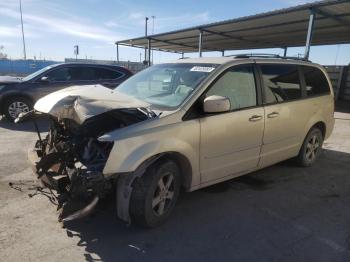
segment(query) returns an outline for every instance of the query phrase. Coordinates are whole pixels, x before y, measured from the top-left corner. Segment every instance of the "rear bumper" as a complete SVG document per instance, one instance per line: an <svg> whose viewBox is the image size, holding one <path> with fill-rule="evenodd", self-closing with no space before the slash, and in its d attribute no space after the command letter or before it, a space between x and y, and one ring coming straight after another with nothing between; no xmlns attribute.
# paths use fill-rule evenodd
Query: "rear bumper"
<svg viewBox="0 0 350 262"><path fill-rule="evenodd" d="M4 107L4 102L3 95L0 94L0 115L4 115L4 110L5 112Z"/></svg>
<svg viewBox="0 0 350 262"><path fill-rule="evenodd" d="M335 122L335 118L333 117L332 116L328 122L328 125L326 127L326 132L324 140L328 139L332 133L334 129Z"/></svg>

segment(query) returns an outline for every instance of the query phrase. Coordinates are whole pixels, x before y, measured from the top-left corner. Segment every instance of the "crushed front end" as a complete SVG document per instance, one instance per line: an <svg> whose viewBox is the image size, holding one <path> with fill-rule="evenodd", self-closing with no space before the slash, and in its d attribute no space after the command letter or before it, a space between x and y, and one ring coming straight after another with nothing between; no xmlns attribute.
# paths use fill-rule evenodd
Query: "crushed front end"
<svg viewBox="0 0 350 262"><path fill-rule="evenodd" d="M148 119L150 117L139 109L115 109L88 119L81 124L79 124L72 119L60 119L56 117L50 116L50 127L48 133L44 139L41 139L39 131L39 140L36 141L34 149L29 152L29 159L34 171L44 186L57 192L57 198L59 214L59 221L67 221L83 217L89 214L94 208L99 200L109 193L113 188L114 182L113 177L105 178L103 174L103 170L113 146L113 142L100 142L97 138L107 132L138 122Z"/></svg>

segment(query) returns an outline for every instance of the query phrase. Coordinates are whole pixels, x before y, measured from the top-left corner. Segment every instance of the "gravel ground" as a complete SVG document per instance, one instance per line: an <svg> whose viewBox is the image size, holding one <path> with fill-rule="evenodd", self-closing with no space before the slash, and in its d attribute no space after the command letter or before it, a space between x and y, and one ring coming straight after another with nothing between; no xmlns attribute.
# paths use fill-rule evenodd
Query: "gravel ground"
<svg viewBox="0 0 350 262"><path fill-rule="evenodd" d="M159 228L148 230L126 225L116 219L113 197L100 202L94 215L85 219L69 223L64 229L58 222L55 208L46 196L39 194L30 198L28 194L34 194L35 180L26 162L26 152L36 138L30 123L24 123L18 126L0 119L0 261L7 261L192 261L350 261L350 114L337 112L335 129L332 135L325 143L324 152L316 165L310 168L296 168L290 160L254 173L192 193L183 193L169 221ZM45 120L40 120L40 126L44 129L46 125ZM11 181L16 189L9 187Z"/></svg>

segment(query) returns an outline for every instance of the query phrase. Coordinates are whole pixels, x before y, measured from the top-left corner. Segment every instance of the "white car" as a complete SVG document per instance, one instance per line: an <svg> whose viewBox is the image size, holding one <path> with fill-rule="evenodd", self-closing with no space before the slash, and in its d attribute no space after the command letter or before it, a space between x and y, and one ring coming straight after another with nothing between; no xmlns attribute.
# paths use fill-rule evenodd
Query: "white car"
<svg viewBox="0 0 350 262"><path fill-rule="evenodd" d="M329 79L324 69L319 65L295 59L265 58L240 56L234 57L183 59L153 66L131 77L113 90L100 86L80 87L76 86L53 93L39 100L35 105L35 112L49 113L52 124L47 137L37 141L34 149L29 156L35 172L45 185L57 190L61 209L60 220L66 221L81 217L89 213L100 199L115 188L117 193L117 213L122 220L153 228L166 220L175 206L181 186L188 192L243 175L290 158L295 158L300 165L307 166L314 164L321 150L323 141L331 134L334 123L334 106L333 93Z"/></svg>

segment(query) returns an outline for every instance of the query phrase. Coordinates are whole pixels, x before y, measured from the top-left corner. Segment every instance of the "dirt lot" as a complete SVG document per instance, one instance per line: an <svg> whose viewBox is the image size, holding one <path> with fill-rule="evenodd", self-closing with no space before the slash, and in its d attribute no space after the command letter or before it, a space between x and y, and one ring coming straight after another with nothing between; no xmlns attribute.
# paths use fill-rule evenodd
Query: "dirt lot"
<svg viewBox="0 0 350 262"><path fill-rule="evenodd" d="M295 167L292 162L287 161L255 173L195 192L182 194L176 209L168 222L159 228L148 230L128 226L116 219L113 197L100 203L96 213L91 217L71 223L64 228L58 223L55 208L44 195L39 194L31 198L27 195L33 192L34 180L26 162L26 150L36 138L29 122L17 126L2 120L0 126L0 261L179 261L350 261L350 114L337 112L336 126L331 138L326 141L324 153L315 166L307 169ZM9 187L9 182L13 182L17 190ZM40 124L43 129L46 125L43 119Z"/></svg>

